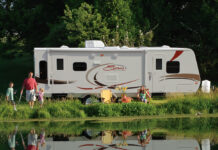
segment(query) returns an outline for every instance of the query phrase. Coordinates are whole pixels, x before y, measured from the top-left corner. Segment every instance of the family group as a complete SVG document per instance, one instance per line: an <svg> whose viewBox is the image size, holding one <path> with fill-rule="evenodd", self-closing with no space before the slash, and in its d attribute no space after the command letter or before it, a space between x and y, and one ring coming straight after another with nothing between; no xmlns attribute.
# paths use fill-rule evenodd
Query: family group
<svg viewBox="0 0 218 150"><path fill-rule="evenodd" d="M44 89L42 88L39 89L39 92L37 88L37 83L35 79L33 77L33 73L29 71L28 78L25 79L23 83L22 88L20 92L20 96L19 103L21 98L21 97L23 93L23 90L26 89L26 101L28 102L31 109L34 107L34 103L36 100L36 95L38 98L38 100L40 104L40 107L42 107L44 102L44 97L43 99L44 93ZM12 103L13 106L15 111L17 111L16 106L16 104L14 100L14 94L16 94L16 90L15 92L13 88L14 84L13 82L12 82L9 83L9 88L7 89L6 96L6 100Z"/></svg>

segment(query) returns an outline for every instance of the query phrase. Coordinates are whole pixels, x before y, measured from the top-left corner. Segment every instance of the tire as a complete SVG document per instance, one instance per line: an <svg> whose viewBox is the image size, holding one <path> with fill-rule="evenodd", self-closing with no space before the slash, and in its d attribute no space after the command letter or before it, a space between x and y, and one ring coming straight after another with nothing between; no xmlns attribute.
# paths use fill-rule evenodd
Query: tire
<svg viewBox="0 0 218 150"><path fill-rule="evenodd" d="M86 105L94 103L99 103L100 101L100 99L96 97L95 100L96 98L96 102L94 99L93 101L93 96L89 95L85 96L82 100L82 103Z"/></svg>
<svg viewBox="0 0 218 150"><path fill-rule="evenodd" d="M96 131L88 129L85 130L85 132L84 130L82 135L89 139L94 139L101 135L101 132L100 131Z"/></svg>

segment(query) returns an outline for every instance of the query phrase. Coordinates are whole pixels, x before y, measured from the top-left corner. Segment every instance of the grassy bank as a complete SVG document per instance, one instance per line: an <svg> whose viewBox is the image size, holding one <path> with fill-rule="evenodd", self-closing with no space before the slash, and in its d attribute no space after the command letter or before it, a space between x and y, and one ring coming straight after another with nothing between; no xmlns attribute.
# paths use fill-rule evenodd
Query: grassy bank
<svg viewBox="0 0 218 150"><path fill-rule="evenodd" d="M3 100L1 101L0 108L0 120L8 120L31 119L61 119L76 118L99 117L110 117L133 116L156 116L160 115L162 116L166 115L187 114L195 114L200 112L200 114L213 114L218 113L218 94L216 93L210 94L206 94L199 93L192 95L183 95L167 97L164 103L155 103L155 101L152 101L151 104L146 104L139 102L125 103L121 103L105 104L99 103L88 105L84 105L78 100L51 101L46 101L44 107L41 109L37 103L33 110L29 108L28 104L25 103L19 104L17 106L18 111L14 111L12 106Z"/></svg>

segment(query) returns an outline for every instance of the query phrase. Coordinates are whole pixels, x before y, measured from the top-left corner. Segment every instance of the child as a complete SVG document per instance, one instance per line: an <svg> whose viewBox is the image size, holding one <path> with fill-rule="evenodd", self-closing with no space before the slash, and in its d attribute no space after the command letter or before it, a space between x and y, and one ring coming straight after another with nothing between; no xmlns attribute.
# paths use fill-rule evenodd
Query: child
<svg viewBox="0 0 218 150"><path fill-rule="evenodd" d="M147 97L149 97L149 104L150 102L151 97L148 90L149 89L145 89L145 86L141 86L141 87L138 92L138 95L137 96L139 100L145 103L147 103Z"/></svg>
<svg viewBox="0 0 218 150"><path fill-rule="evenodd" d="M43 97L44 95L44 89L42 88L41 87L38 94L38 98L40 105L41 109L42 108L44 101Z"/></svg>
<svg viewBox="0 0 218 150"><path fill-rule="evenodd" d="M6 100L11 102L13 104L15 112L16 111L17 111L15 102L14 101L14 93L13 86L14 86L13 82L10 82L9 84L9 88L7 89L6 96Z"/></svg>
<svg viewBox="0 0 218 150"><path fill-rule="evenodd" d="M43 128L40 134L40 143L41 147L44 147L45 145L45 130Z"/></svg>
<svg viewBox="0 0 218 150"><path fill-rule="evenodd" d="M10 135L9 133L8 140L8 144L11 150L15 150L15 147L17 143L16 140L16 136L18 128L18 127L17 125L15 129Z"/></svg>

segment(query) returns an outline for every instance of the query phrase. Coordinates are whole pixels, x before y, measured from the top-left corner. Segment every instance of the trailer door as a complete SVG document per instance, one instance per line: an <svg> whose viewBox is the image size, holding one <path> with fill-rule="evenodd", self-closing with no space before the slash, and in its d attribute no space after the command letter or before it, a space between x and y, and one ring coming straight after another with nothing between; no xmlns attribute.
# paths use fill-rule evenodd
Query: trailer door
<svg viewBox="0 0 218 150"><path fill-rule="evenodd" d="M68 71L66 70L69 70L68 63L67 55L59 52L53 52L51 57L52 61L51 77L51 81L52 89L53 93L67 93L68 91L67 84L68 86Z"/></svg>
<svg viewBox="0 0 218 150"><path fill-rule="evenodd" d="M155 93L164 93L165 89L165 83L164 79L165 71L165 65L164 54L153 54L152 61L152 92Z"/></svg>

